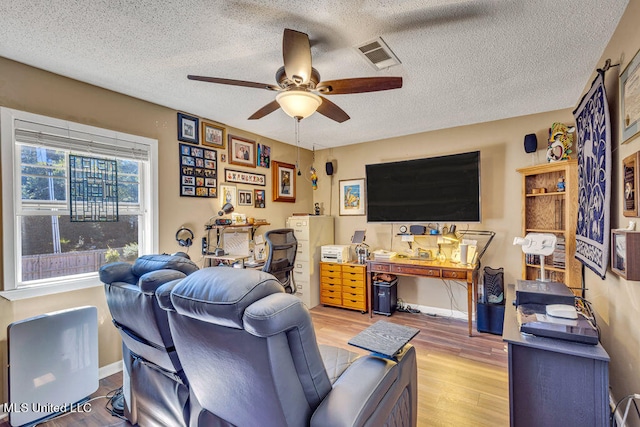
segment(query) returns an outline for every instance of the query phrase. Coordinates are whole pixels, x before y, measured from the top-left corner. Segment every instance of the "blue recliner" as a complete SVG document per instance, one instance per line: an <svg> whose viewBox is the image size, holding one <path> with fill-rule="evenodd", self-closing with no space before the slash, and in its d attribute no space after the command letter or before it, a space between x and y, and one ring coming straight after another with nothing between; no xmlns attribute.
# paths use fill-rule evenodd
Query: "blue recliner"
<svg viewBox="0 0 640 427"><path fill-rule="evenodd" d="M204 410L198 414L198 425L204 426L321 427L388 426L411 427L417 424L417 370L415 349L408 343L394 360L369 355L365 357L338 347L318 346L309 311L297 297L285 293L281 284L273 275L261 271L217 268L207 268L194 273L179 282L167 284L158 289L159 304L168 311L170 325L176 349L193 394Z"/></svg>
<svg viewBox="0 0 640 427"><path fill-rule="evenodd" d="M184 256L174 255L146 255L138 258L133 265L123 262L118 262L105 265L99 271L100 279L105 285L106 298L114 323L121 335L123 343L123 392L125 401L124 410L126 418L134 425L146 426L188 426L190 421L191 407L195 402L191 402L189 386L173 343L166 312L158 306L155 292L161 285L182 279L198 270L197 265Z"/></svg>

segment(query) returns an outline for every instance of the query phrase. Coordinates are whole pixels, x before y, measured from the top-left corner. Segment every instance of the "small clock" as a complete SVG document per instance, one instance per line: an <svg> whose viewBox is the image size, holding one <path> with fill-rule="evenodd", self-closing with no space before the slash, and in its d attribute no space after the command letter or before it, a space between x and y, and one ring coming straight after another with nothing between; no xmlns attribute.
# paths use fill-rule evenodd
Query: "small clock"
<svg viewBox="0 0 640 427"><path fill-rule="evenodd" d="M399 230L401 234L403 234L407 233L407 227L404 225L403 225L399 227Z"/></svg>

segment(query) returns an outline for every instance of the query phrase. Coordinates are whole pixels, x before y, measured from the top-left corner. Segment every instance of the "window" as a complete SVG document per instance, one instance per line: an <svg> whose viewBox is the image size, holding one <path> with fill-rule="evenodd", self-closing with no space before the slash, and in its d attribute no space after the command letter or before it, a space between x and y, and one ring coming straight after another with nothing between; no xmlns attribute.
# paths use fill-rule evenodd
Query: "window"
<svg viewBox="0 0 640 427"><path fill-rule="evenodd" d="M99 285L97 272L101 265L118 260L133 260L140 254L157 252L157 193L150 183L157 182L157 140L121 133L23 112L2 108L0 112L0 125L2 148L2 184L4 285L2 296L15 299ZM104 222L98 221L77 222L76 211L72 222L70 202L82 198L70 190L70 154L73 162L79 158L96 160L98 164L115 164L115 179L117 191L117 215ZM100 200L87 202L88 209L100 210Z"/></svg>

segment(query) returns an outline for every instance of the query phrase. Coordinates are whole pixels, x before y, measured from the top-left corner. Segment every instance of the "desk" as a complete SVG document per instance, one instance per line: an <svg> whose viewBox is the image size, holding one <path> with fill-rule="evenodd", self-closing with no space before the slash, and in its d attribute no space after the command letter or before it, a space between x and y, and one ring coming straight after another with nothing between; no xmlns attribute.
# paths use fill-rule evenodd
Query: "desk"
<svg viewBox="0 0 640 427"><path fill-rule="evenodd" d="M241 267L239 268L245 268L244 263L250 257L247 255L222 255L218 256L214 255L204 255L205 263L205 267L212 267L220 265L231 266L238 263ZM213 264L217 262L219 264Z"/></svg>
<svg viewBox="0 0 640 427"><path fill-rule="evenodd" d="M468 329L469 336L472 336L473 307L474 303L474 295L477 295L477 274L478 264L466 266L448 261L441 262L435 261L416 260L405 258L393 258L389 260L367 260L367 305L371 317L373 316L372 305L373 292L372 279L372 273L387 273L402 276L409 276L431 278L438 278L460 280L466 281L467 285Z"/></svg>

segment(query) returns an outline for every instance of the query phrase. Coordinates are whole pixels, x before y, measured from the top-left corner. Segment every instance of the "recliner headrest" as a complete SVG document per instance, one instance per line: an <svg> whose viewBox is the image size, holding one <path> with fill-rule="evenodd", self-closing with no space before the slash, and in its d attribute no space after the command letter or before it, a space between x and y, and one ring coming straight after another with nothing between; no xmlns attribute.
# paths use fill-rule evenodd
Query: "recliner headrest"
<svg viewBox="0 0 640 427"><path fill-rule="evenodd" d="M198 266L191 260L181 256L167 255L144 255L135 260L132 270L133 274L139 277L149 272L164 269L170 269L180 271L187 275L199 270Z"/></svg>
<svg viewBox="0 0 640 427"><path fill-rule="evenodd" d="M241 269L218 267L213 267L200 270L188 276L175 286L171 293L171 300L177 313L196 319L225 326L243 329L243 315L246 307L270 294L285 292L282 285L272 274L250 269Z"/></svg>

